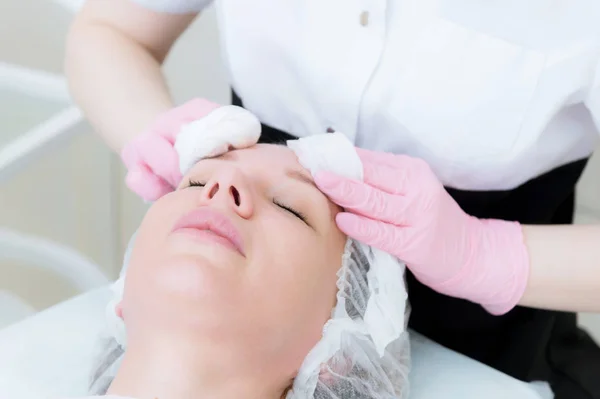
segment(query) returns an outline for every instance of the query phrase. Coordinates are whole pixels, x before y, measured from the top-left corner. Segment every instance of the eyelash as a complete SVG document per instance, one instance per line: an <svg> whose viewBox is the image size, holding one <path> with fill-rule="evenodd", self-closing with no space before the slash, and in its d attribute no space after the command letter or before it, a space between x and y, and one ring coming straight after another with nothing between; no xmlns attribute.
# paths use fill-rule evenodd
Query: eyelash
<svg viewBox="0 0 600 399"><path fill-rule="evenodd" d="M288 212L292 214L301 220L306 224L308 225L307 219L305 215L301 212L297 211L290 207L285 205L276 199L273 199L273 203L277 206ZM198 181L190 180L189 181L189 187L204 187L206 183L202 183Z"/></svg>
<svg viewBox="0 0 600 399"><path fill-rule="evenodd" d="M192 180L189 180L189 187L203 187L207 184Z"/></svg>
<svg viewBox="0 0 600 399"><path fill-rule="evenodd" d="M301 220L306 224L308 225L307 219L306 218L304 214L299 211L297 211L283 204L276 199L273 199L273 203L276 205L292 214Z"/></svg>

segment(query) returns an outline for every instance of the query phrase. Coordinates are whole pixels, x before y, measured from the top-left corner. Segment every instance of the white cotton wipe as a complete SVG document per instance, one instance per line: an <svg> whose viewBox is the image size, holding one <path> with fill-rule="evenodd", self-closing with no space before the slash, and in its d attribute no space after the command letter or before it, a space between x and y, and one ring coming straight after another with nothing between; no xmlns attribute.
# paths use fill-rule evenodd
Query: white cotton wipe
<svg viewBox="0 0 600 399"><path fill-rule="evenodd" d="M301 165L312 173L310 174L314 176L321 170L325 170L347 178L359 180L363 180L363 168L362 163L351 142L343 133L335 132L336 133L321 134L300 139L287 141L287 146L295 152Z"/></svg>
<svg viewBox="0 0 600 399"><path fill-rule="evenodd" d="M188 171L200 160L206 158L216 157L225 153L232 149L241 149L255 145L260 137L261 131L261 124L257 117L243 108L236 106L221 106L204 117L183 126L177 136L174 147L179 156L180 173L184 174Z"/></svg>

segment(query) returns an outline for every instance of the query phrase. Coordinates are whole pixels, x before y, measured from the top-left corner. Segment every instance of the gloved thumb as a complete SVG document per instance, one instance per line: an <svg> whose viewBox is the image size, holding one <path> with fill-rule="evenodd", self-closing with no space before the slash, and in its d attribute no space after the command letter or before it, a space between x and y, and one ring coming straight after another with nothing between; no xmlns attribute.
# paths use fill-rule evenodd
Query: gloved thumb
<svg viewBox="0 0 600 399"><path fill-rule="evenodd" d="M126 186L139 196L145 201L154 201L167 194L173 191L173 187L161 178L156 175L148 168L144 165L136 165L129 170L125 179Z"/></svg>

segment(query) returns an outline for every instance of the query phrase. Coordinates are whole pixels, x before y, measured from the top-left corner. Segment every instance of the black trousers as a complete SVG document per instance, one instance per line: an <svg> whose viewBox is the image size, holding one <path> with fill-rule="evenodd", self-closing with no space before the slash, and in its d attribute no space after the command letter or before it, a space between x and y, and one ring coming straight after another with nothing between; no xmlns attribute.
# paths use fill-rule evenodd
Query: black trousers
<svg viewBox="0 0 600 399"><path fill-rule="evenodd" d="M491 316L480 305L440 294L419 283L409 271L408 278L409 299L412 307L410 327L443 345L523 381L549 381L558 399L600 399L600 348L587 333L577 327L577 316L573 313L548 311L519 307L502 316ZM561 167L530 181L515 189L507 191L480 192L456 190L451 188L446 189L466 213L480 218L491 218L515 221L525 224L569 224L573 222L575 199L575 187L588 161L582 160ZM267 126L263 126L262 143L280 143L295 137ZM233 104L242 106L242 101L233 92Z"/></svg>

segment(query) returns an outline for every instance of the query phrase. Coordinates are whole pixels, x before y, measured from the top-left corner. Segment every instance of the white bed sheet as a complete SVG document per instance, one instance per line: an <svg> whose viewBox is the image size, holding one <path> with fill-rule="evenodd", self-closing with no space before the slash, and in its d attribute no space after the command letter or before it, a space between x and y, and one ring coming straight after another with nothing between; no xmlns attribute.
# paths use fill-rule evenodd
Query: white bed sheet
<svg viewBox="0 0 600 399"><path fill-rule="evenodd" d="M65 302L12 326L0 331L0 398L21 399L54 399L68 397L86 396L90 377L98 352L98 340L104 325L104 309L110 295L108 289L104 288L80 296ZM499 372L440 346L417 334L412 333L413 368L411 374L411 399L538 399L542 398L529 385L511 378Z"/></svg>

